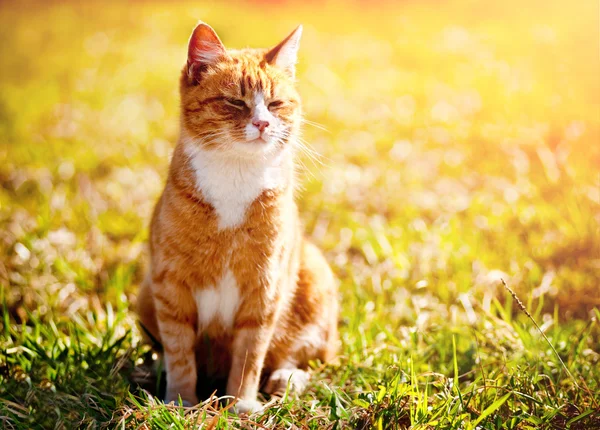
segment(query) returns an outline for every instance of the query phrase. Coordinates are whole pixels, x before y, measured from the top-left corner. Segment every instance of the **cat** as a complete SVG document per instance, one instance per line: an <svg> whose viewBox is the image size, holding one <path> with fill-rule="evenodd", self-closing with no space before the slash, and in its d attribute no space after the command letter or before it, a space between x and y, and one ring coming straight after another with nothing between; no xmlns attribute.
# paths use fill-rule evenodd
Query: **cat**
<svg viewBox="0 0 600 430"><path fill-rule="evenodd" d="M165 402L177 401L180 395L184 405L197 404L196 383L199 374L213 374L227 378L226 394L235 398L234 409L240 414L257 412L262 406L257 397L262 378L266 379L263 389L268 394L281 393L287 389L301 393L310 379L306 369L310 360L331 361L336 354L338 341L337 321L338 309L336 280L322 253L303 237L294 196L296 181L294 165L302 115L299 95L295 87L295 67L302 27L298 28L272 49L227 50L211 26L200 21L190 36L187 61L180 78L181 114L180 137L173 154L165 187L153 213L150 230L150 270L138 294L137 309L141 324L163 347L167 379Z"/></svg>

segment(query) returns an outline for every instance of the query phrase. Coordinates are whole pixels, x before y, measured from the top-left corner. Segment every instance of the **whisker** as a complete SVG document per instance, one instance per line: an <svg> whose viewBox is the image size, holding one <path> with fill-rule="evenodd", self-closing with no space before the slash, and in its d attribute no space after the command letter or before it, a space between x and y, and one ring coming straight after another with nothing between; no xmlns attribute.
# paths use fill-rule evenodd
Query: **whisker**
<svg viewBox="0 0 600 430"><path fill-rule="evenodd" d="M314 121L308 120L304 118L302 118L301 121L306 124L309 125L310 125L318 129L331 133L325 126L321 124Z"/></svg>

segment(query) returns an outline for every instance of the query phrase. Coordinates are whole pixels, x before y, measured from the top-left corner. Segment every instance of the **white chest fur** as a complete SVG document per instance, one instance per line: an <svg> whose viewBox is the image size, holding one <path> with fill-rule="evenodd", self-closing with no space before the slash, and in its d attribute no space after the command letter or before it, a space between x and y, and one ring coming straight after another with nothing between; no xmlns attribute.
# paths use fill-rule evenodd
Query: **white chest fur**
<svg viewBox="0 0 600 430"><path fill-rule="evenodd" d="M285 150L276 154L249 159L221 154L217 151L207 150L188 142L186 146L186 152L190 158L190 162L196 177L196 185L203 196L214 208L217 214L219 229L235 228L244 222L247 209L265 190L277 188L282 185L285 179L285 169L291 168L286 165L289 157Z"/></svg>
<svg viewBox="0 0 600 430"><path fill-rule="evenodd" d="M240 292L235 277L230 269L227 269L218 283L214 286L209 286L196 291L195 297L198 315L198 323L199 329L205 328L216 320L226 329L232 328L237 311L240 304Z"/></svg>

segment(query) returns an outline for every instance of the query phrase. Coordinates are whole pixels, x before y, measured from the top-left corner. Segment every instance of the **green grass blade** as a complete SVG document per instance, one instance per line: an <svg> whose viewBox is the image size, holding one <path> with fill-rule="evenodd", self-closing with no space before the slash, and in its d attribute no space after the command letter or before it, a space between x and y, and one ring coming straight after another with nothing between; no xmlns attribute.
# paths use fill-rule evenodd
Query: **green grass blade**
<svg viewBox="0 0 600 430"><path fill-rule="evenodd" d="M491 405L487 407L473 424L474 428L476 426L486 418L499 409L508 399L513 394L510 392L505 395L491 404Z"/></svg>

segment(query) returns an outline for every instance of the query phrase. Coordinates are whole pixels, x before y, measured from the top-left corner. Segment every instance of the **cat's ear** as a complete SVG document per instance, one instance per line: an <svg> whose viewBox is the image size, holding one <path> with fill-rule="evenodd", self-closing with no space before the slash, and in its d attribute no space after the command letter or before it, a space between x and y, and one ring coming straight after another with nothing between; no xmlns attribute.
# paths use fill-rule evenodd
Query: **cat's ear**
<svg viewBox="0 0 600 430"><path fill-rule="evenodd" d="M187 60L188 74L193 75L195 71L215 63L227 55L226 49L214 30L207 24L200 21L195 28L190 37L188 48L188 58Z"/></svg>
<svg viewBox="0 0 600 430"><path fill-rule="evenodd" d="M300 25L280 43L265 54L266 62L282 69L286 72L293 78L295 74L295 67L297 60L297 56L299 48L300 40L302 33L302 26Z"/></svg>

